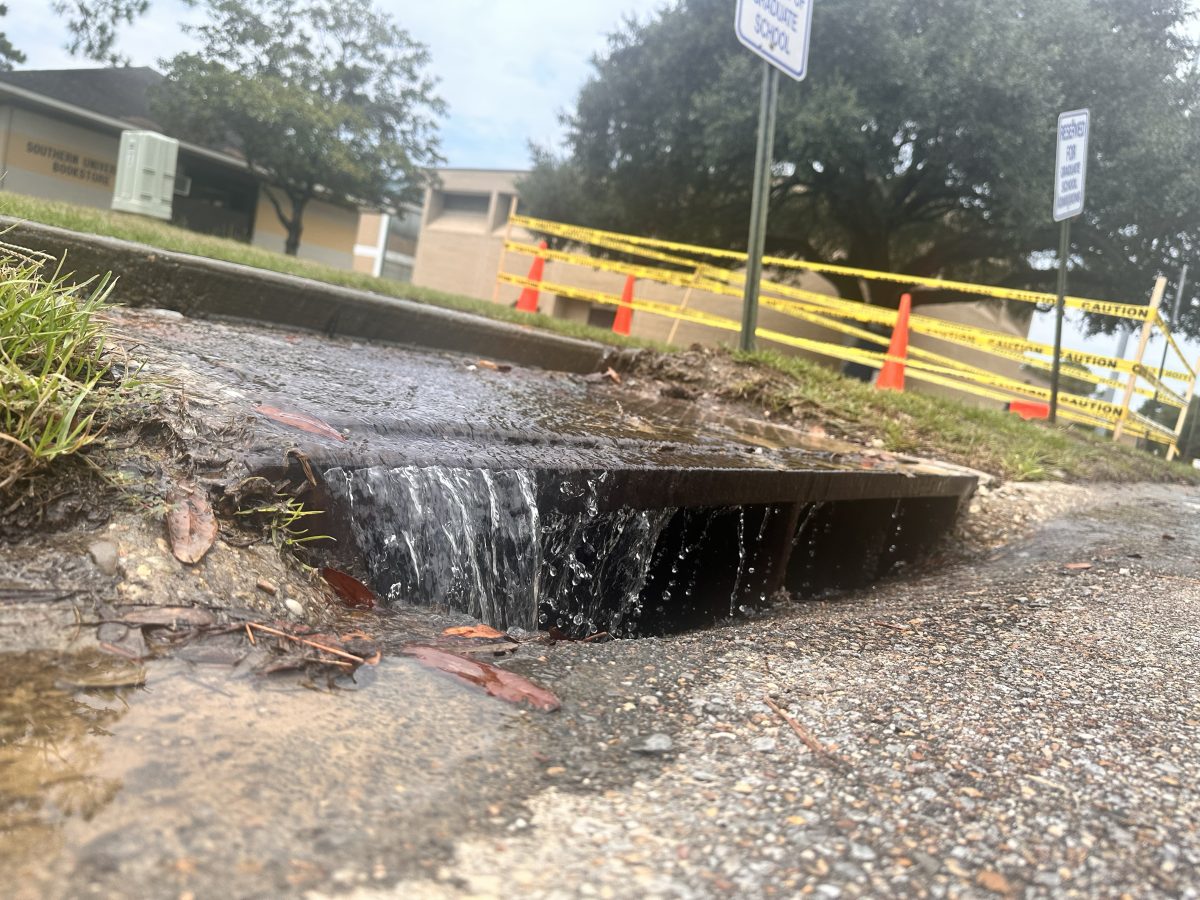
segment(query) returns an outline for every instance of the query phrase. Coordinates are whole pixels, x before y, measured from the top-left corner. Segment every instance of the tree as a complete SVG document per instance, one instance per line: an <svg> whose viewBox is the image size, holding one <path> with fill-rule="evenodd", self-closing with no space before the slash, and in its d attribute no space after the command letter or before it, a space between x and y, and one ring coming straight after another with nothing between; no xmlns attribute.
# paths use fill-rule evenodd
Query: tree
<svg viewBox="0 0 1200 900"><path fill-rule="evenodd" d="M1197 49L1182 31L1189 14L1184 0L1026 0L1010 5L981 0L823 0L815 6L809 78L801 84L782 79L767 241L768 251L880 270L1052 289L1058 231L1049 214L1056 122L1059 111L1089 106L1093 121L1085 216L1073 224L1072 290L1140 303L1154 275L1200 244L1200 171L1193 163L1200 145L1200 82L1190 64ZM679 0L644 23L628 20L593 61L594 71L568 117L565 155L535 147L533 168L520 190L531 213L617 230L745 249L761 62L735 40L728 0ZM895 307L903 287L873 284L866 298L857 279L837 279L841 295ZM958 298L927 290L914 295L917 303ZM1200 334L1199 310L1184 320L1187 330Z"/></svg>
<svg viewBox="0 0 1200 900"><path fill-rule="evenodd" d="M0 31L0 70L9 71L14 64L21 64L25 62L25 55L15 48L4 33ZM0 3L0 18L4 17L8 11L6 5Z"/></svg>
<svg viewBox="0 0 1200 900"><path fill-rule="evenodd" d="M124 25L131 25L149 9L149 0L54 0L51 7L57 15L67 17L67 27L71 36L66 46L71 55L82 56L112 66L129 65L129 57L115 51L114 46L120 28Z"/></svg>
<svg viewBox="0 0 1200 900"><path fill-rule="evenodd" d="M305 206L316 197L349 202L389 205L415 200L423 183L423 167L439 162L435 117L445 110L426 71L429 51L366 0L205 0L209 21L188 31L198 39L200 50L180 54L166 62L166 80L152 97L152 108L166 130L182 138L238 152L274 186L264 190L287 233L285 251L294 256L300 245Z"/></svg>

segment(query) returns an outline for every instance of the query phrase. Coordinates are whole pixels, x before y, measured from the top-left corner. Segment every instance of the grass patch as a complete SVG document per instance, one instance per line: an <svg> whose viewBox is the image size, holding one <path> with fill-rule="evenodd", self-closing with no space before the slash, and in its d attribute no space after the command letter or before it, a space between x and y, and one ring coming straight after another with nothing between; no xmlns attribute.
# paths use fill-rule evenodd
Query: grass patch
<svg viewBox="0 0 1200 900"><path fill-rule="evenodd" d="M15 484L19 479L59 458L75 453L90 445L99 435L98 414L113 402L119 388L111 381L101 314L110 288L106 278L81 287L69 287L57 276L44 276L45 261L12 254L0 245L0 493Z"/></svg>
<svg viewBox="0 0 1200 900"><path fill-rule="evenodd" d="M308 529L298 527L306 517L323 515L323 511L306 509L301 501L282 493L276 493L274 501L236 510L235 515L241 517L250 517L252 522L257 523L269 534L272 544L279 550L289 549L294 550L303 544L321 540L335 540L330 535L310 534Z"/></svg>
<svg viewBox="0 0 1200 900"><path fill-rule="evenodd" d="M862 439L878 438L890 452L936 457L1015 480L1126 481L1182 480L1200 484L1200 474L1189 465L1174 463L1075 426L1027 422L1012 414L926 394L879 391L872 386L845 377L803 359L764 351L734 356L758 370L781 374L784 378L761 380L757 399L770 409L803 411L804 417L828 421L830 430Z"/></svg>
<svg viewBox="0 0 1200 900"><path fill-rule="evenodd" d="M607 330L542 314L528 314L500 304L340 269L266 250L238 241L201 234L145 217L84 207L0 191L0 214L84 233L103 235L173 251L236 263L400 299L409 300L554 332L562 335L624 347L664 350L668 347L660 342L618 335Z"/></svg>

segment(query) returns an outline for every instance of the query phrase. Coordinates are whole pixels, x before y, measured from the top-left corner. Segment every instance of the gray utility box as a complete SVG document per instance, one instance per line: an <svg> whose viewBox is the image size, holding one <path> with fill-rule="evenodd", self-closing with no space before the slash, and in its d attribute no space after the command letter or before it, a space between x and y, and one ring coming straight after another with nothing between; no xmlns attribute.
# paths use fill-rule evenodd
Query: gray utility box
<svg viewBox="0 0 1200 900"><path fill-rule="evenodd" d="M166 220L171 220L179 141L153 131L127 130L121 134L115 187L111 206L113 210L142 214Z"/></svg>

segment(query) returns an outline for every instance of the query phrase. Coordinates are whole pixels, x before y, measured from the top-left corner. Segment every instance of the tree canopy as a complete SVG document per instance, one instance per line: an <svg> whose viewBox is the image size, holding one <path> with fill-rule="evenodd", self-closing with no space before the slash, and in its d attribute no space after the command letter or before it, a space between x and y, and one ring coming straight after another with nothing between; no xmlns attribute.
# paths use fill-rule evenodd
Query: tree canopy
<svg viewBox="0 0 1200 900"><path fill-rule="evenodd" d="M14 64L20 64L25 62L25 55L14 46L4 33L0 31L0 70L10 70ZM6 4L0 4L0 18L4 17L8 12Z"/></svg>
<svg viewBox="0 0 1200 900"><path fill-rule="evenodd" d="M57 15L65 17L70 36L66 48L72 55L81 56L112 66L129 65L129 58L115 50L115 43L121 28L132 24L149 10L149 0L54 0L51 6Z"/></svg>
<svg viewBox="0 0 1200 900"><path fill-rule="evenodd" d="M1173 268L1200 243L1200 185L1197 76L1192 64L1197 49L1183 30L1190 14L1185 0L1031 0L1001 5L982 0L823 0L814 7L809 74L802 84L782 78L767 240L768 251L889 271L1052 289L1058 230L1050 215L1056 121L1060 111L1090 107L1092 128L1085 214L1073 224L1072 292L1142 303L1156 272ZM729 0L679 0L647 21L628 20L611 38L568 116L565 154L535 147L533 171L520 188L525 207L533 214L617 230L745 249L761 62L735 40ZM839 280L842 295L895 306L901 287L864 297L857 279ZM1200 309L1185 305L1184 326L1200 334ZM951 298L927 291L916 295L917 303Z"/></svg>
<svg viewBox="0 0 1200 900"><path fill-rule="evenodd" d="M387 15L373 9L369 0L205 0L208 22L189 29L200 49L179 54L166 63L166 81L152 96L152 109L170 134L213 146L222 146L242 154L275 188L266 191L287 234L286 251L294 255L300 245L304 207L316 197L386 206L414 200L423 186L423 167L438 163L437 118L445 109L426 70L429 52Z"/></svg>

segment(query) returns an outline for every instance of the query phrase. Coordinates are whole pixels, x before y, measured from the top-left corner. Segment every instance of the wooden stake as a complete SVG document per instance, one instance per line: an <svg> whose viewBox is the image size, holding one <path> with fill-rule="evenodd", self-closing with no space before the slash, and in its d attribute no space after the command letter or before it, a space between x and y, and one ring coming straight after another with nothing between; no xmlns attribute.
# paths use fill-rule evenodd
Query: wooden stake
<svg viewBox="0 0 1200 900"><path fill-rule="evenodd" d="M495 303L499 301L499 293L501 285L500 276L504 270L504 264L507 250L506 246L509 242L511 238L512 224L512 218L517 214L518 197L514 194L511 199L509 213L504 236L504 242L501 247L496 280L494 286L492 301Z"/></svg>
<svg viewBox="0 0 1200 900"><path fill-rule="evenodd" d="M1121 405L1121 411L1113 430L1113 442L1118 441L1123 434L1125 422L1129 415L1131 404L1139 376L1137 369L1141 367L1167 283L1167 279L1160 275L1156 281L1148 309L1147 319L1141 326L1138 346L1134 360L1134 370L1130 373Z"/></svg>
<svg viewBox="0 0 1200 900"><path fill-rule="evenodd" d="M1172 461L1179 452L1178 440L1182 433L1184 426L1197 385L1197 379L1200 374L1200 359L1198 359L1192 373L1193 375L1186 392L1184 405L1178 416L1174 431L1174 441L1168 449L1166 460Z"/></svg>
<svg viewBox="0 0 1200 900"><path fill-rule="evenodd" d="M679 312L685 310L688 306L689 300L693 290L695 281L698 274L698 270L693 274L691 283L688 284L682 301L678 308ZM677 331L682 320L679 318L675 318L666 340L668 345L673 345Z"/></svg>

